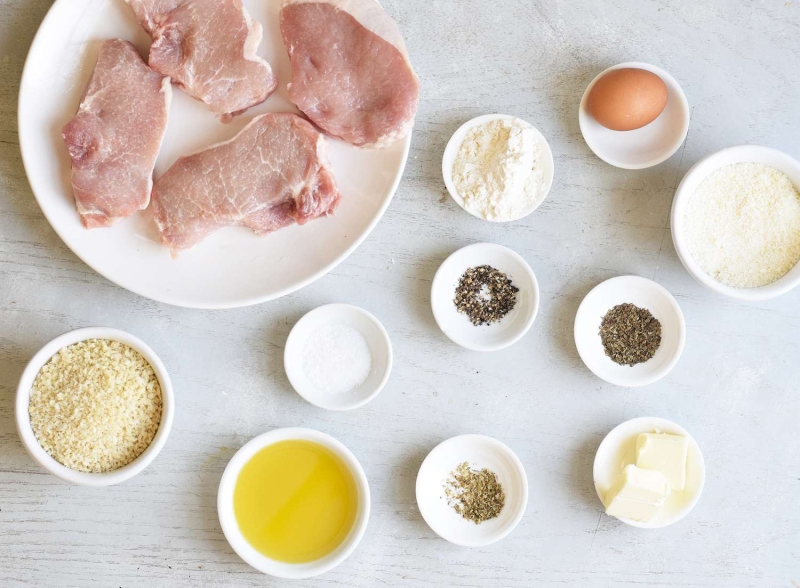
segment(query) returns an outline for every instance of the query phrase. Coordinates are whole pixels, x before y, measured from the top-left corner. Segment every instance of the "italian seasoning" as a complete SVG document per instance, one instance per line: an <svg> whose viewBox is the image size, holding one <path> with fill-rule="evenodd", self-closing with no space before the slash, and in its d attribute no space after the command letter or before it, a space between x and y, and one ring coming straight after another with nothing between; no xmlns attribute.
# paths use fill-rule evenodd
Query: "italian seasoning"
<svg viewBox="0 0 800 588"><path fill-rule="evenodd" d="M483 265L470 268L461 276L455 291L454 303L458 311L467 315L474 326L488 325L501 320L516 306L516 296L519 289L514 286L506 274L488 265Z"/></svg>
<svg viewBox="0 0 800 588"><path fill-rule="evenodd" d="M641 308L629 303L625 303L616 306L609 310L603 318L599 332L606 355L618 364L631 366L648 361L654 356L661 343L661 324L647 309Z"/></svg>
<svg viewBox="0 0 800 588"><path fill-rule="evenodd" d="M450 506L465 519L478 524L497 517L500 513L505 503L505 494L496 474L488 469L472 470L467 462L463 462L451 473L444 486L445 495Z"/></svg>

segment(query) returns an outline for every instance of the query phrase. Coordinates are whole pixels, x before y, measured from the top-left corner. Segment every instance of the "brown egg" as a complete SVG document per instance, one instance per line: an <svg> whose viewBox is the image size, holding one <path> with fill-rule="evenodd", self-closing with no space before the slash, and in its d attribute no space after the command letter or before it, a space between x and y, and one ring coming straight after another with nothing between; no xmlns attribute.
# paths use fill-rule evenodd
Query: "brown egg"
<svg viewBox="0 0 800 588"><path fill-rule="evenodd" d="M651 123L661 114L667 103L667 87L660 77L647 70L632 68L624 68L611 71L601 77L591 89L587 101L588 111L600 125L616 131L626 131L638 129Z"/></svg>

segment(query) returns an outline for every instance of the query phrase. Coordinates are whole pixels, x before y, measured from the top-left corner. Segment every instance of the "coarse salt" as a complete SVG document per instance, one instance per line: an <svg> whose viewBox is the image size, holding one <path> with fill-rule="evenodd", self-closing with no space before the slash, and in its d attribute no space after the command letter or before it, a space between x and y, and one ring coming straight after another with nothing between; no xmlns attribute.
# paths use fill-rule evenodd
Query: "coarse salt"
<svg viewBox="0 0 800 588"><path fill-rule="evenodd" d="M362 384L370 374L372 363L372 356L367 342L362 334L355 328L345 325L328 325L311 333L305 344L303 352L303 369L310 382L321 392L327 394L341 394L353 390Z"/></svg>
<svg viewBox="0 0 800 588"><path fill-rule="evenodd" d="M705 272L723 284L737 288L755 288L775 282L791 270L800 260L800 193L784 173L768 165L753 163L737 163L717 169L701 183L691 197L684 217L691 256Z"/></svg>

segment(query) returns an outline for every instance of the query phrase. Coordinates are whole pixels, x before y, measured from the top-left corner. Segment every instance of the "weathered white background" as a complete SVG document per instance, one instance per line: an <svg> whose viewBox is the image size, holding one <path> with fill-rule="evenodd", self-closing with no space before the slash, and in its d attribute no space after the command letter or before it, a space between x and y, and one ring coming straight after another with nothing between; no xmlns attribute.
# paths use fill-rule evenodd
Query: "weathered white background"
<svg viewBox="0 0 800 588"><path fill-rule="evenodd" d="M668 228L668 212L676 183L695 161L714 150L740 143L768 144L800 158L800 2L781 0L652 1L382 0L403 30L424 91L406 176L385 218L361 248L335 271L303 291L272 303L234 311L200 312L157 304L117 288L82 264L51 231L30 191L19 157L15 117L18 82L29 43L52 0L0 0L0 586L78 588L107 587L179 588L289 586L254 572L233 553L220 531L215 508L216 485L229 458L249 437L279 426L315 427L341 439L361 460L372 486L374 507L367 533L354 555L334 572L297 586L519 587L538 586L800 587L800 291L767 303L741 304L711 294L692 281L676 258ZM178 405L173 431L163 453L142 475L120 486L102 490L70 487L35 467L18 440L13 423L13 395L22 367L40 346L63 331L90 325L115 326L140 336L158 352L172 374ZM469 431L496 436L516 450L528 471L531 503L516 532L492 547L466 550L441 541L422 521L413 498L416 472L426 453L444 438ZM593 489L590 464L601 438L620 421L645 414L673 419L693 433L704 452L708 470L706 491L692 515L672 528L650 532L630 528L604 516ZM687 318L688 336L684 356L668 378L645 389L627 390L604 384L583 367L572 342L573 317L582 298L598 282L619 274L639 274L660 282L676 296ZM440 174L440 155L450 134L467 118L489 112L511 113L533 122L550 141L556 161L556 183L543 207L523 222L499 226L472 219L447 197ZM682 83L692 107L692 127L684 147L665 164L638 173L616 169L595 158L581 138L575 111L585 86L602 68L628 59L650 62L667 69ZM485 355L456 348L438 331L429 307L430 280L441 261L458 247L484 239L510 246L530 261L542 288L541 310L530 334L506 352ZM291 390L282 368L283 344L291 327L307 310L332 301L355 303L375 313L389 330L395 349L395 369L386 390L368 406L348 414L332 414L307 405Z"/></svg>

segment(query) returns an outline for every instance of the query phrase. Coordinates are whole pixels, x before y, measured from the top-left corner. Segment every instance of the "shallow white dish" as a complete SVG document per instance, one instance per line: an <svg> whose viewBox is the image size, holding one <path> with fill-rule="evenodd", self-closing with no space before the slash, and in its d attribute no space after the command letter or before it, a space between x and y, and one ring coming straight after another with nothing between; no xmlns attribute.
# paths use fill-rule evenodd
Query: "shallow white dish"
<svg viewBox="0 0 800 588"><path fill-rule="evenodd" d="M231 227L220 230L195 247L172 260L169 250L158 243L158 234L149 210L140 212L112 228L84 230L75 209L70 181L70 162L59 130L74 115L96 59L97 41L114 36L132 41L145 56L151 40L134 19L131 9L121 0L57 0L44 20L30 49L21 83L19 103L19 138L25 168L33 191L48 221L67 246L95 271L129 291L166 303L192 308L229 308L254 304L283 296L316 280L346 258L363 241L381 218L400 181L410 147L410 135L387 149L359 149L331 139L329 157L343 198L335 215L300 226L291 226L261 238L248 229ZM233 136L255 115L269 111L296 111L286 98L286 84L291 78L289 61L280 36L278 14L281 0L244 0L251 15L264 25L264 38L258 52L269 61L280 80L278 91L265 102L224 125L205 106L174 87L168 130L154 173L158 178L180 156Z"/></svg>
<svg viewBox="0 0 800 588"><path fill-rule="evenodd" d="M640 62L628 62L613 66L598 74L586 88L579 107L579 125L583 136L588 146L602 160L617 167L627 169L642 169L654 166L666 160L675 153L686 138L690 121L690 111L687 99L680 85L669 73L653 65ZM667 86L668 94L667 106L656 120L642 128L630 131L614 131L600 125L589 113L587 107L588 96L595 83L607 72L624 68L637 68L653 72L661 78Z"/></svg>
<svg viewBox="0 0 800 588"><path fill-rule="evenodd" d="M340 411L353 409L362 406L377 396L388 380L391 372L393 357L392 347L388 334L380 321L370 313L358 307L345 304L329 304L317 308L309 312L297 322L291 331L287 340L284 353L284 365L288 379L299 395L309 402L321 408ZM331 325L346 325L360 332L366 341L372 355L372 366L369 376L360 386L348 392L333 394L322 392L309 380L303 369L304 349L309 336L316 330Z"/></svg>
<svg viewBox="0 0 800 588"><path fill-rule="evenodd" d="M482 435L469 434L451 438L443 442L432 450L421 465L416 482L416 499L421 514L431 529L443 538L455 544L467 547L483 546L496 542L508 535L518 524L524 514L528 498L528 482L523 465L511 449L495 439ZM444 486L452 471L463 462L468 462L471 467L477 469L487 468L496 474L505 494L505 504L498 517L476 524L463 518L448 503L444 493Z"/></svg>
<svg viewBox="0 0 800 588"><path fill-rule="evenodd" d="M70 483L83 486L100 487L118 484L131 478L146 468L160 452L167 440L174 419L175 402L173 388L165 367L153 350L137 337L120 330L102 327L89 327L68 332L52 340L33 356L23 372L17 390L15 404L15 417L17 430L21 440L27 451L34 460L50 473ZM39 444L31 427L29 409L30 390L36 377L41 369L60 349L88 339L107 339L124 343L139 352L152 367L159 381L162 393L162 414L159 428L149 447L136 459L124 467L105 473L89 473L76 471L61 464L48 454Z"/></svg>
<svg viewBox="0 0 800 588"><path fill-rule="evenodd" d="M548 143L539 130L533 127L534 134L541 151L541 159L535 163L542 167L544 186L538 199L526 210L516 218L502 221L495 221L491 219L486 219L466 207L463 199L459 194L455 186L452 176L452 171L458 151L468 131L474 127L495 120L512 120L518 118L510 115L491 114L480 116L467 121L453 134L446 147L443 155L442 170L443 178L448 191L455 202L468 213L482 220L490 220L494 222L510 222L521 219L535 211L545 199L552 185L554 174L554 164L552 152Z"/></svg>
<svg viewBox="0 0 800 588"><path fill-rule="evenodd" d="M677 363L685 346L686 326L682 312L675 299L665 288L650 280L637 276L620 276L601 283L588 293L577 311L574 327L574 338L580 357L591 371L603 380L619 386L636 387L651 384L664 377ZM611 308L622 303L630 303L650 311L662 325L661 344L651 360L632 366L620 365L611 360L605 353L599 331L602 319Z"/></svg>
<svg viewBox="0 0 800 588"><path fill-rule="evenodd" d="M258 571L276 577L290 579L301 579L313 577L330 570L340 564L354 551L364 534L369 518L371 506L370 490L366 476L361 465L349 449L330 435L312 429L300 428L281 428L259 435L240 448L228 464L222 476L218 491L217 508L221 527L227 540L236 553L247 563ZM353 477L358 493L358 510L350 534L335 551L318 560L301 564L286 563L269 558L254 549L241 533L234 513L233 496L240 471L249 460L262 449L277 442L286 440L305 440L315 442L329 449L347 465Z"/></svg>
<svg viewBox="0 0 800 588"><path fill-rule="evenodd" d="M693 278L701 284L718 293L732 298L744 300L764 300L774 298L790 291L800 284L800 263L778 280L770 284L756 288L735 288L721 283L705 272L692 258L688 241L684 235L685 212L692 196L699 185L712 173L722 167L737 163L759 163L771 166L786 174L798 190L800 190L800 162L787 154L772 148L752 145L741 145L727 148L707 156L699 161L688 171L679 185L674 196L671 214L671 230L674 246L683 265Z"/></svg>
<svg viewBox="0 0 800 588"><path fill-rule="evenodd" d="M445 335L458 345L476 351L495 351L509 346L524 336L533 324L538 310L540 296L538 282L530 266L519 254L504 246L488 243L478 243L463 248L450 255L438 269L432 282L431 302L434 318ZM474 326L465 314L459 313L454 303L455 291L460 278L467 269L482 265L489 265L506 274L518 289L516 306L499 322L490 325Z"/></svg>
<svg viewBox="0 0 800 588"><path fill-rule="evenodd" d="M629 525L642 528L662 528L677 522L688 514L698 502L704 487L706 470L702 453L697 443L686 430L669 420L653 417L641 417L632 419L621 424L608 433L597 450L593 467L593 477L596 491L602 504L606 493L626 464L636 462L636 438L640 433L662 432L689 437L690 441L687 458L686 489L670 495L661 512L652 522L644 523L627 519L618 519Z"/></svg>

